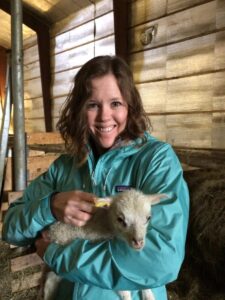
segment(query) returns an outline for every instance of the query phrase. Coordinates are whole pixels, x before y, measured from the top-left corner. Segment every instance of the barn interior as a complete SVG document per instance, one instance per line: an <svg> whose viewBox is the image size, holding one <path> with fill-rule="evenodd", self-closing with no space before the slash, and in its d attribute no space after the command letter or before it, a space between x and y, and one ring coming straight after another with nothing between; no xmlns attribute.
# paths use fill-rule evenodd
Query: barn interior
<svg viewBox="0 0 225 300"><path fill-rule="evenodd" d="M224 228L225 216L225 0L41 0L37 1L33 0L0 0L0 102L1 146L0 169L1 209L0 220L1 224L10 203L20 196L29 182L46 170L49 166L64 150L64 144L56 128L62 106L71 90L74 77L84 63L95 56L106 54L122 56L131 67L137 88L142 98L145 110L151 121L153 136L172 145L182 164L191 195L191 208L186 257L177 281L168 286L168 295L170 300L225 300L224 280L225 276L225 232ZM39 285L41 262L31 249L10 248L3 242L0 256L2 264L0 299L31 299L36 296ZM21 13L20 17L16 12L17 8Z"/></svg>

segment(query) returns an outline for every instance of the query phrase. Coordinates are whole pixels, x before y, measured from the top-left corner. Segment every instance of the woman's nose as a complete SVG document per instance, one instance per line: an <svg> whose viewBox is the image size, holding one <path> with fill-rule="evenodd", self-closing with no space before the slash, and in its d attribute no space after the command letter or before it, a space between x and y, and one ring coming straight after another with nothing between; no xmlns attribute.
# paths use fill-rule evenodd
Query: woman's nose
<svg viewBox="0 0 225 300"><path fill-rule="evenodd" d="M110 107L109 107L105 105L104 105L99 109L98 114L98 119L102 121L108 121L106 120L110 119L111 114L111 110Z"/></svg>

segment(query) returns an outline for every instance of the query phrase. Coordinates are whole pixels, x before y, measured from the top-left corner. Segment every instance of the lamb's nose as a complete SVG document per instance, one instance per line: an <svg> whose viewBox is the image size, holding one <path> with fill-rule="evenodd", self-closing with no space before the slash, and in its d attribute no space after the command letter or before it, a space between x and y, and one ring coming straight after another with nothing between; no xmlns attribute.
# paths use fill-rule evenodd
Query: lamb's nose
<svg viewBox="0 0 225 300"><path fill-rule="evenodd" d="M132 241L133 247L137 249L141 249L142 248L144 244L144 240L142 239L136 240L138 239L133 238Z"/></svg>

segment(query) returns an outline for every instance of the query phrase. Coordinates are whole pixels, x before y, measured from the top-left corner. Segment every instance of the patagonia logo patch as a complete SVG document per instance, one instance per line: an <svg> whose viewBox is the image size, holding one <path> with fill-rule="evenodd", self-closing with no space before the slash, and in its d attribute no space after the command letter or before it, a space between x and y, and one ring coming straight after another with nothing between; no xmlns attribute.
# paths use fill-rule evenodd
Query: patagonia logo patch
<svg viewBox="0 0 225 300"><path fill-rule="evenodd" d="M131 188L131 186L119 185L115 186L116 193L117 192L123 192L124 191L132 189Z"/></svg>

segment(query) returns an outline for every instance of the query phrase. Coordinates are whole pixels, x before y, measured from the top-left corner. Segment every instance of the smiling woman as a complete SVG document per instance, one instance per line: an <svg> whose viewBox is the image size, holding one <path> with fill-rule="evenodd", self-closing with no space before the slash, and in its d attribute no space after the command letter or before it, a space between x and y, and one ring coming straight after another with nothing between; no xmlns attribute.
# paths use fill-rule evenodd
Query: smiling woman
<svg viewBox="0 0 225 300"><path fill-rule="evenodd" d="M92 59L83 65L74 78L74 86L66 102L58 123L58 128L65 142L68 153L61 156L51 165L48 171L33 181L26 190L22 198L10 207L4 219L3 238L9 242L20 245L35 243L38 255L43 258L49 267L62 278L56 298L62 300L94 299L103 300L119 300L118 291L129 291L126 299L141 300L141 290L151 290L151 294L143 299L167 300L165 285L177 278L184 255L189 206L189 197L181 166L171 146L156 139L149 134L150 124L143 108L142 101L134 83L132 74L127 64L120 57L100 56ZM65 246L49 241L46 231L53 223L59 222L85 228L93 222L100 208L95 207L96 198L108 198L130 189L139 190L144 194L165 194L169 197L164 201L153 206L151 224L146 223L150 213L149 208L145 217L139 210L143 204L135 195L132 208L138 216L135 220L143 220L146 227L146 242L134 240L137 246L143 248L139 253L122 240L115 238L93 242L83 238L75 238ZM115 208L116 221L123 226L129 237L136 235L135 221L126 218ZM103 208L102 218L108 218ZM130 221L130 232L126 230ZM100 228L105 231L105 225Z"/></svg>

